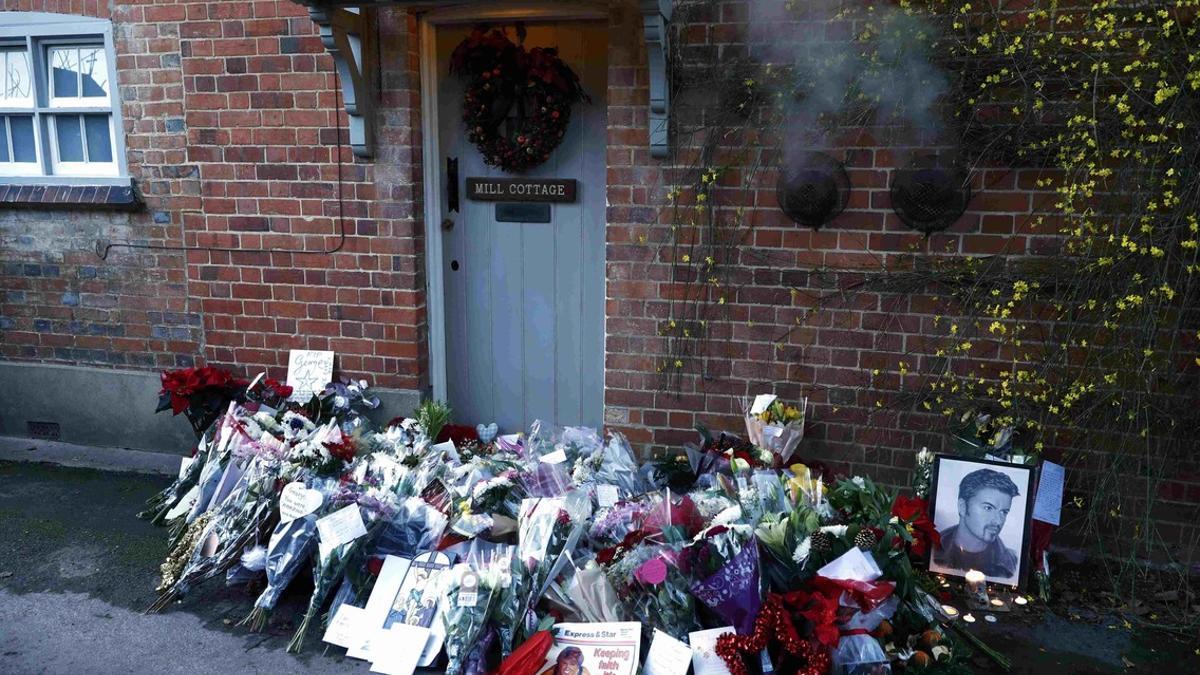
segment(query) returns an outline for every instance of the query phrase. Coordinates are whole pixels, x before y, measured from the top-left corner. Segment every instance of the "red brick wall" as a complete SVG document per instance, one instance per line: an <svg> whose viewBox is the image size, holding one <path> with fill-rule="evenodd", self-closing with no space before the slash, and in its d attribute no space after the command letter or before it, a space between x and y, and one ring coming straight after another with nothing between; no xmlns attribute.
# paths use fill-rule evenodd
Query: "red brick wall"
<svg viewBox="0 0 1200 675"><path fill-rule="evenodd" d="M675 147L670 161L649 158L646 113L648 84L639 18L630 6L614 11L609 94L606 420L652 450L669 450L696 439L695 423L744 434L743 401L758 393L774 392L792 401L809 395L809 424L800 455L897 486L908 485L916 451L925 446L936 451L946 448L948 423L941 411L903 403L902 394L922 388L921 374L933 371L956 311L953 300L933 287L902 293L860 289L838 294L860 272L903 267L914 259L1002 257L1053 264L1061 241L1035 225L1037 211L1054 203L1054 194L1036 187L1043 170L981 167L971 176L974 195L967 212L947 231L925 240L892 213L888 189L894 172L914 153L937 147L891 141L871 128L835 139L826 150L845 162L853 186L845 213L817 231L792 223L777 206L774 170L760 171L748 190L740 188L745 165L726 167L712 200L729 219L739 207L752 234L732 253L728 284L718 291L726 301L709 325L706 357L684 357L672 381L663 376L677 367L667 334L672 303L687 293L688 285L672 281L675 265L667 191L696 163L700 140L691 135L705 118L713 88L703 80L672 102ZM820 35L812 26L752 25L753 11L745 0L677 3L677 63L733 64L761 39L795 40L798 35ZM1185 560L1197 554L1195 516L1200 499L1200 463L1173 462L1151 513L1164 546ZM955 356L949 367L960 374L1002 367L1013 358L980 330L968 354ZM1115 455L1096 450L1070 466L1068 494L1089 501L1092 477L1113 471ZM762 139L733 135L706 164L715 166L744 155L745 145ZM769 168L779 162L774 150L751 157ZM1046 455L1058 460L1061 450L1050 438ZM1078 525L1082 512L1068 508L1064 517ZM1146 501L1128 500L1132 517Z"/></svg>
<svg viewBox="0 0 1200 675"><path fill-rule="evenodd" d="M420 389L427 383L423 254L420 219L419 104L414 19L394 10L381 10L381 72L377 121L378 154L374 161L359 161L343 143L338 167L338 126L348 141L332 63L305 8L289 1L227 2L69 2L5 0L3 10L59 12L113 19L129 169L147 203L147 212L124 215L43 211L0 213L0 354L9 359L163 368L204 361L283 376L289 348L335 349L340 372L367 375L379 386ZM97 239L190 247L188 252L115 249L105 262L92 253ZM242 249L237 252L209 251L207 247Z"/></svg>
<svg viewBox="0 0 1200 675"><path fill-rule="evenodd" d="M285 373L288 349L329 349L337 352L339 372L370 375L377 385L418 390L426 384L422 228L415 196L420 194L418 101L412 19L391 11L379 22L383 79L380 95L378 159L359 161L344 144L338 165L337 126L349 140L331 60L304 8L292 2L188 3L188 20L180 30L189 158L203 185L200 208L182 213L189 246L277 250L273 252L188 252L189 292L204 317L206 358L211 362L267 368L275 376Z"/></svg>
<svg viewBox="0 0 1200 675"><path fill-rule="evenodd" d="M177 21L168 7L158 6L135 7L117 5L114 18L119 80L131 173L137 176L148 209L134 214L19 210L0 211L0 356L6 359L146 368L166 368L189 364L199 352L202 336L198 306L189 301L182 254L168 251L115 252L104 262L95 254L97 240L131 240L160 245L179 245L181 238L180 209L200 207L199 177L185 168L184 108ZM8 0L0 4L3 10L56 12L110 19L111 3L94 1Z"/></svg>

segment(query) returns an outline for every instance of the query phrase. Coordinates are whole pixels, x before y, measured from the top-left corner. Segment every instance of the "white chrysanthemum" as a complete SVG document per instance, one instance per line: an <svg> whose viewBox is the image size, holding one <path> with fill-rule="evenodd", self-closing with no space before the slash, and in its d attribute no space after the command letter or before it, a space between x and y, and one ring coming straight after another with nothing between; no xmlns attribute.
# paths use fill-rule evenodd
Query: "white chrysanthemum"
<svg viewBox="0 0 1200 675"><path fill-rule="evenodd" d="M811 551L811 537L806 537L796 548L793 554L793 559L797 564L802 565L806 563Z"/></svg>

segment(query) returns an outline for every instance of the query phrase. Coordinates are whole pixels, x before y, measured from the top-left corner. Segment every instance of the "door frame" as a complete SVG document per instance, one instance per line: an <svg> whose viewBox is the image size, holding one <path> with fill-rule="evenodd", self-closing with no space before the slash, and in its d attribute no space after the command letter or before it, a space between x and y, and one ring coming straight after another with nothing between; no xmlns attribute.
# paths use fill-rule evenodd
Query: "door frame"
<svg viewBox="0 0 1200 675"><path fill-rule="evenodd" d="M418 17L420 56L422 151L424 190L424 227L426 258L426 302L429 331L429 368L433 399L445 401L447 397L445 314L445 292L441 223L446 216L442 205L441 156L438 129L438 96L439 78L443 76L437 67L436 31L439 26L455 24L469 24L482 21L541 20L607 20L609 16L607 3L602 0L582 0L570 3L543 1L477 4L431 9Z"/></svg>

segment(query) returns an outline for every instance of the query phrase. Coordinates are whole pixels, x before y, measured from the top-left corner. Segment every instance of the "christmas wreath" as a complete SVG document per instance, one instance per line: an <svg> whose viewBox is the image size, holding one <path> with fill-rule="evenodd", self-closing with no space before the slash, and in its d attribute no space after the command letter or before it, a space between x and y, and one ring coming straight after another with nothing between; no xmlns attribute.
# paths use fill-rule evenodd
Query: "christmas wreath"
<svg viewBox="0 0 1200 675"><path fill-rule="evenodd" d="M463 103L463 116L469 139L480 151L486 163L508 172L524 172L543 163L561 142L569 123L572 103L587 99L582 89L578 77L558 56L555 48L524 49L525 30L518 25L517 32L520 43L513 43L502 30L477 28L454 50L450 62L450 72L468 80ZM504 124L515 106L516 123Z"/></svg>

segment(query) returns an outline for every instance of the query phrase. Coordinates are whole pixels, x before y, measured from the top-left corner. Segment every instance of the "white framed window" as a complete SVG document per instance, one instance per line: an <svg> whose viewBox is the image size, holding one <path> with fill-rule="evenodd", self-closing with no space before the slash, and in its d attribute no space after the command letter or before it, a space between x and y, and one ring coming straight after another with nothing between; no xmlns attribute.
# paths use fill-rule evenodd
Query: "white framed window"
<svg viewBox="0 0 1200 675"><path fill-rule="evenodd" d="M111 22L92 18L32 12L3 12L0 28L0 182L29 182L42 177L50 183L72 178L119 177L125 175L124 146L115 76Z"/></svg>

